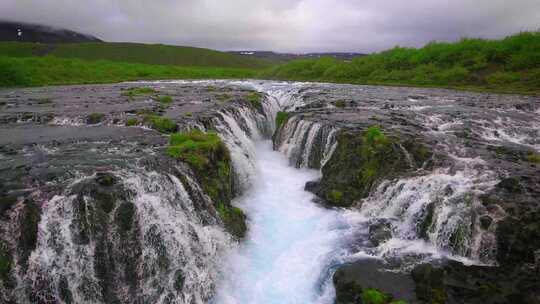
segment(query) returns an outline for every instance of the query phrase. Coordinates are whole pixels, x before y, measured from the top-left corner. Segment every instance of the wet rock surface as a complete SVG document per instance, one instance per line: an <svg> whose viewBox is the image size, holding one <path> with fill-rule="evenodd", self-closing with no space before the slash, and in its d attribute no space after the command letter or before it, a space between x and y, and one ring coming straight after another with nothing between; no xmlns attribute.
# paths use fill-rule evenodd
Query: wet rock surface
<svg viewBox="0 0 540 304"><path fill-rule="evenodd" d="M248 96L254 92L236 84L183 82L52 87L0 91L0 302L53 302L61 298L64 302L165 302L180 299L187 304L210 300L216 276L210 269L223 262L217 253L230 245L231 239L217 209L220 202L230 208L230 199L248 175L231 177L227 171L193 170L187 164L165 155L169 132L193 128L218 130L224 137L233 163L243 160L248 168L252 157L241 147L243 138L232 137L235 128L249 135L271 135L264 106ZM294 166L322 169L322 179L306 184L306 190L316 193L327 207L347 208L363 217L346 247L351 252L376 256L376 262L354 261L339 267L334 276L338 303L361 303L361 290L373 288L408 302L446 303L534 303L538 302L540 230L540 165L537 158L540 151L540 100L536 97L466 93L447 90L316 84L279 84L291 98L280 106L290 112L274 135L274 146L288 156ZM239 237L245 233L245 217L240 213L231 213L229 226ZM213 176L229 178L226 184L215 185L215 194L205 193L204 178Z"/></svg>
<svg viewBox="0 0 540 304"><path fill-rule="evenodd" d="M363 226L368 243L362 237L352 249L380 257L388 263L398 262L400 271L410 274L411 266L423 261L453 259L457 256L470 258L477 263L490 265L469 267L456 262L438 268L428 275L432 289L424 289L417 270L417 301L429 303L475 303L485 299L490 303L508 303L514 301L532 303L539 300L537 288L522 288L513 282L525 282L522 286L540 286L534 265L535 253L539 249L540 167L537 158L540 152L540 99L535 97L470 93L447 90L338 85L305 85L295 97L301 101L290 106L290 116L276 134L276 148L288 154L294 166L322 167L322 179L307 184L305 189L318 195L326 205L356 209L371 221ZM388 145L376 147L366 140L374 125L385 135ZM481 293L498 280L509 289L499 286L488 299ZM358 271L354 279L361 285L370 276ZM428 246L434 246L443 255L429 253ZM435 278L438 272L444 274L444 280ZM380 225L382 220L390 226ZM512 279L504 278L507 272Z"/></svg>
<svg viewBox="0 0 540 304"><path fill-rule="evenodd" d="M240 238L245 232L245 218L241 212L222 219L219 210L231 207L231 199L238 193L232 177L232 165L228 153L220 162L220 169L228 174L224 179L212 167L199 171L165 153L169 140L167 133L173 130L214 129L221 126L224 112L244 108L260 115L261 105L253 105L247 97L254 92L241 86L191 82L172 83L130 83L107 85L69 86L0 91L0 302L5 303L74 303L89 302L112 303L159 302L162 297L192 303L209 300L212 295L219 261L216 256L230 245L234 239L223 229L228 229ZM214 198L205 185L215 175L219 180L212 187L228 191L217 191Z"/></svg>

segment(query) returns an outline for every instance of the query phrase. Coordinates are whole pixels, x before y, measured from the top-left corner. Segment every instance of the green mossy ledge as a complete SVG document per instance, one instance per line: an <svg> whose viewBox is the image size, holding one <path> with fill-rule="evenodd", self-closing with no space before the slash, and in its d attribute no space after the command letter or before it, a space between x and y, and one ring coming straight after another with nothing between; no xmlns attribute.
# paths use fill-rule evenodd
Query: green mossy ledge
<svg viewBox="0 0 540 304"><path fill-rule="evenodd" d="M170 140L170 145L167 150L168 155L189 164L196 176L199 183L212 200L216 209L226 228L230 233L239 238L243 238L247 229L245 224L246 217L240 209L232 206L231 201L234 195L232 168L230 154L226 146L215 132L204 132L197 130L190 131L172 134Z"/></svg>
<svg viewBox="0 0 540 304"><path fill-rule="evenodd" d="M343 131L337 137L338 145L331 158L322 169L322 177L319 183L311 190L330 205L342 207L350 207L357 200L367 197L371 189L382 180L403 174L422 165L431 158L432 153L424 145L413 139L402 139L397 136L393 137L385 134L379 126L373 126L362 132ZM408 150L409 156L405 154L404 149Z"/></svg>

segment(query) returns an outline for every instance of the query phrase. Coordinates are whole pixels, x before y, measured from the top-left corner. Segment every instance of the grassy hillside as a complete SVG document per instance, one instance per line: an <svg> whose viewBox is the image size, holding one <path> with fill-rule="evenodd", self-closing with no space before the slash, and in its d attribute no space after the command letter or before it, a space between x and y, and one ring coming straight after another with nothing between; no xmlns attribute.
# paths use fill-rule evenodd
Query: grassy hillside
<svg viewBox="0 0 540 304"><path fill-rule="evenodd" d="M92 61L99 60L105 60L119 62L137 63L157 65L165 65L211 67L246 68L261 68L270 66L267 61L255 58L248 58L224 52L201 48L161 45L140 44L132 43L78 43L56 44L24 43L18 42L0 42L0 56L20 57L41 56L52 56L60 58L66 58L88 60Z"/></svg>
<svg viewBox="0 0 540 304"><path fill-rule="evenodd" d="M153 65L107 61L92 61L76 59L67 59L50 56L38 57L14 57L0 56L0 87L15 87L40 86L66 84L107 83L136 80L177 79L200 79L251 78L256 76L257 71L252 69L213 67L188 67L168 65Z"/></svg>
<svg viewBox="0 0 540 304"><path fill-rule="evenodd" d="M354 59L350 62L342 62L329 58L314 60L298 60L275 67L263 73L260 77L277 79L338 82L349 83L451 87L495 91L540 94L540 32L523 32L500 40L466 39L453 43L433 42L420 49L398 47L379 53Z"/></svg>

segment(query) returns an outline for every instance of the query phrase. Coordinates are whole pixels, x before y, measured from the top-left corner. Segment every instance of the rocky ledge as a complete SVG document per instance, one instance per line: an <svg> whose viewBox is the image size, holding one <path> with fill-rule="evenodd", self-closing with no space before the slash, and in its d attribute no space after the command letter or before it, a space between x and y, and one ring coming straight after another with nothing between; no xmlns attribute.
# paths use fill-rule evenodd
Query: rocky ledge
<svg viewBox="0 0 540 304"><path fill-rule="evenodd" d="M241 107L263 118L261 94L238 87L192 83L127 83L110 85L70 86L0 91L0 303L36 302L49 303L61 300L66 303L89 302L154 302L160 297L176 298L181 297L188 303L192 297L208 299L212 296L217 257L231 239L243 237L246 230L245 217L241 210L232 206L231 201L239 192L239 186L233 177L233 166L228 149L220 138L212 133L222 123L224 112L234 116ZM178 236L191 236L186 239L170 239L167 229L182 229ZM163 212L158 218L169 222L153 222L156 212ZM228 237L219 227L223 227L230 233ZM155 287L150 290L143 290L149 284ZM193 128L207 130L193 133Z"/></svg>
<svg viewBox="0 0 540 304"><path fill-rule="evenodd" d="M412 303L540 303L540 242L540 98L534 97L469 93L446 90L337 85L308 85L295 97L302 100L301 105L280 116L279 127L275 135L275 148L288 154L293 165L321 168L322 178L306 184L306 189L315 193L326 206L353 208L369 219L365 223L365 238L351 239L350 250L378 257L377 263L362 259L341 265L334 275L337 298L336 303L389 303L400 298ZM402 244L434 246L439 254L403 251ZM373 302L364 296L363 290L373 295L373 287L381 292L378 300ZM413 296L404 291L404 285L415 286ZM409 276L398 278L397 273Z"/></svg>

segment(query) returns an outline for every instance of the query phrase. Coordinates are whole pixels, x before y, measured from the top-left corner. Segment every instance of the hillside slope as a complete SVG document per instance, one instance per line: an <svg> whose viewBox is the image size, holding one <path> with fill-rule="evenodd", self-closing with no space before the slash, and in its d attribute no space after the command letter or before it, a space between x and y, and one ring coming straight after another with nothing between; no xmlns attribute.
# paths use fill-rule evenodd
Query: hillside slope
<svg viewBox="0 0 540 304"><path fill-rule="evenodd" d="M100 42L101 40L91 35L84 34L69 30L64 29L60 29L42 25L24 23L7 21L0 21L0 41L38 42L41 43L64 43L87 42Z"/></svg>
<svg viewBox="0 0 540 304"><path fill-rule="evenodd" d="M420 49L398 47L379 53L356 58L350 62L344 62L329 58L293 61L276 67L265 72L262 77L270 79L337 82L348 83L448 87L534 94L540 93L540 31L519 33L500 40L466 39L454 43L440 42L433 42Z"/></svg>
<svg viewBox="0 0 540 304"><path fill-rule="evenodd" d="M65 58L87 60L93 61L98 60L104 60L116 62L162 65L217 67L240 68L260 68L270 66L267 61L254 58L248 58L224 52L201 48L152 44L124 43L79 43L57 44L24 43L16 42L0 42L0 56L18 57L41 56L52 56L60 58Z"/></svg>

